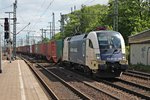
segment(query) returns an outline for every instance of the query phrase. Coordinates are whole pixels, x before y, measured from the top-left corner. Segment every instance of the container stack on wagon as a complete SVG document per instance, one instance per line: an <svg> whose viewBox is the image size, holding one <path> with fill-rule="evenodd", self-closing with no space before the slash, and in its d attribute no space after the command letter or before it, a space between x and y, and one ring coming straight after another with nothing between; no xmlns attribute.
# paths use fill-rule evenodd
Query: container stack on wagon
<svg viewBox="0 0 150 100"><path fill-rule="evenodd" d="M50 61L52 61L56 63L58 60L62 59L63 45L63 40L53 40L51 41L50 41L47 43L36 44L24 46L17 47L17 51L18 53L22 53L31 55L41 57L43 57Z"/></svg>

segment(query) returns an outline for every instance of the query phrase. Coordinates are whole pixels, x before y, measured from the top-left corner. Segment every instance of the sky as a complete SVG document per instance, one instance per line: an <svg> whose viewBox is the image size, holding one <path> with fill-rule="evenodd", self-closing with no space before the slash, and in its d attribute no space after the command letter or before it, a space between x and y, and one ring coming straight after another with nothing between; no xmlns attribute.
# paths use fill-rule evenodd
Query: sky
<svg viewBox="0 0 150 100"><path fill-rule="evenodd" d="M32 36L35 35L41 35L41 33L40 29L44 28L45 29L49 28L49 23L47 22L52 22L52 14L54 11L55 15L55 23L56 29L60 29L60 22L59 24L60 17L60 13L65 14L67 14L71 12L71 6L73 9L75 5L77 10L81 9L81 5L92 6L90 5L103 4L107 4L108 2L108 0L17 0L17 32L18 32L29 23L31 24L23 31L21 32L17 35L17 40L18 42L21 38L25 39L27 32L30 31L30 35ZM13 2L14 4L15 0L0 0L0 18L3 18L8 17L8 14L4 13L7 12L12 12L13 10ZM5 21L0 19L0 23L2 26L4 22ZM12 24L11 26L11 32L12 30ZM12 15L11 13L11 17L13 17ZM13 23L13 21L10 22Z"/></svg>

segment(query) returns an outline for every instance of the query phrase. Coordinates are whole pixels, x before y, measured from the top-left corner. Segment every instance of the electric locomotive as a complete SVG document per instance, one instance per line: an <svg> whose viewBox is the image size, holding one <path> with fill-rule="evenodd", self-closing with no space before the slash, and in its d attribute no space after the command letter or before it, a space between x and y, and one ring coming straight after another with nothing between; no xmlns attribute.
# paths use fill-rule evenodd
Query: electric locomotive
<svg viewBox="0 0 150 100"><path fill-rule="evenodd" d="M64 40L63 55L63 62L68 63L71 65L70 68L79 69L84 69L82 70L86 73L91 73L97 75L101 77L109 78L114 77L118 77L120 76L122 72L126 70L128 65L128 61L126 60L125 53L125 44L124 40L122 36L119 32L113 31L109 31L103 30L105 31L93 31L87 34L77 35L76 36L68 37Z"/></svg>

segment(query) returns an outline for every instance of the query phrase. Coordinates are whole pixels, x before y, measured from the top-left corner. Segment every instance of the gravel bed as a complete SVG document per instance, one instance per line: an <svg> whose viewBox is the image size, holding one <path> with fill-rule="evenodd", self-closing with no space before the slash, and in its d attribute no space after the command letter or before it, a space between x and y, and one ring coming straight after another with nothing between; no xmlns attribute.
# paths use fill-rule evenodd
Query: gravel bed
<svg viewBox="0 0 150 100"><path fill-rule="evenodd" d="M86 95L87 94L91 97L93 98L91 99L98 99L100 96L101 98L104 97L104 99L111 99L107 97L109 96L103 93L101 93L98 91L92 90L94 89L87 86L83 83L81 85L81 81L79 85L79 81L77 83L77 80L80 80L86 82L90 83L91 85L104 90L105 91L114 95L115 95L121 99L125 99L127 98L131 100L135 100L139 99L137 97L126 93L120 90L118 90L110 86L106 85L102 83L97 82L93 80L88 79L80 75L78 75L69 71L68 71L64 69L60 69L59 73L58 71L57 70L57 74L61 74L60 73L63 74L61 73L65 74L67 73L69 75L64 76L64 79L67 78L66 80L68 80L70 78L71 81L69 81L72 85L78 88L82 91L86 91ZM96 92L91 92L94 91ZM55 72L56 74L56 71Z"/></svg>
<svg viewBox="0 0 150 100"><path fill-rule="evenodd" d="M121 82L114 82L114 84L118 85L127 89L137 92L146 96L150 96L150 91L147 91L137 87L126 84L125 84Z"/></svg>
<svg viewBox="0 0 150 100"><path fill-rule="evenodd" d="M85 77L82 76L75 73L73 73L71 72L69 70L68 74L70 72L71 75L72 74L76 74L74 75L78 77L75 78L79 77L77 78L83 79L83 81L88 82L90 82L91 85L96 86L96 87L101 89L107 92L109 92L113 95L115 95L121 99L122 99L122 100L127 98L131 100L136 100L140 98L137 98L137 97L127 93L123 91L110 86L101 82L94 81Z"/></svg>
<svg viewBox="0 0 150 100"><path fill-rule="evenodd" d="M52 73L53 72L66 81L70 84L77 88L79 90L83 93L87 95L92 99L95 99L96 100L101 98L103 100L103 99L108 100L112 99L110 100L114 99L110 97L109 96L94 89L88 86L74 78L67 75L64 75L67 73L63 73L57 69L51 69Z"/></svg>
<svg viewBox="0 0 150 100"><path fill-rule="evenodd" d="M145 86L150 87L150 80L146 80L138 78L132 76L124 75L124 74L119 78L123 80L124 80L135 83L141 85Z"/></svg>
<svg viewBox="0 0 150 100"><path fill-rule="evenodd" d="M51 67L55 64L51 63L37 63L45 67L46 68L51 66Z"/></svg>
<svg viewBox="0 0 150 100"><path fill-rule="evenodd" d="M59 81L52 76L47 72L40 68L41 69L34 69L37 70L38 73L42 78L48 85L51 89L57 96L58 98L66 100L67 99L74 99L79 100L80 98L70 90L66 87Z"/></svg>

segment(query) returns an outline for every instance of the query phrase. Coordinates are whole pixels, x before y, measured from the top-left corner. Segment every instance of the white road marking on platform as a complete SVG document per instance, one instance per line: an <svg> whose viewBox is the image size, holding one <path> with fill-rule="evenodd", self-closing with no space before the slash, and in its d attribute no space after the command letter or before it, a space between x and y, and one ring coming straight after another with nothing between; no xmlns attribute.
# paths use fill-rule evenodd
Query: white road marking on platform
<svg viewBox="0 0 150 100"><path fill-rule="evenodd" d="M18 59L18 63L19 75L20 84L21 94L21 100L26 100L24 87L22 76L22 73L21 72L19 60Z"/></svg>

